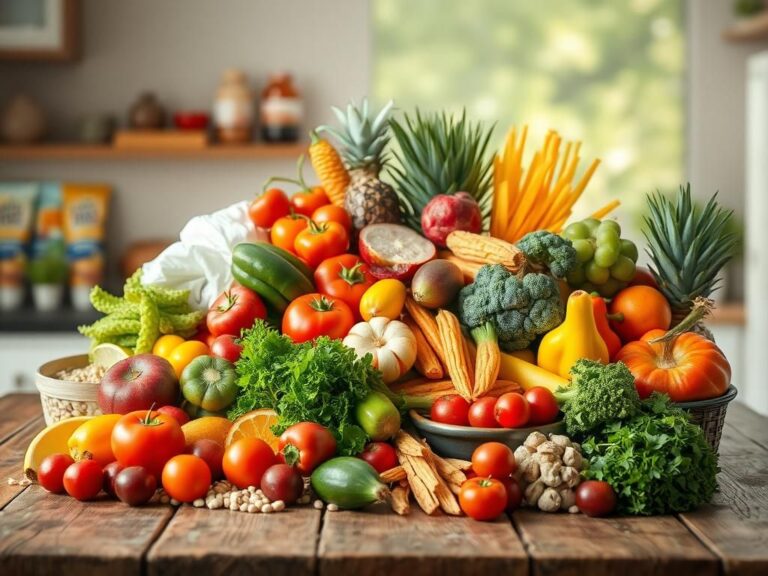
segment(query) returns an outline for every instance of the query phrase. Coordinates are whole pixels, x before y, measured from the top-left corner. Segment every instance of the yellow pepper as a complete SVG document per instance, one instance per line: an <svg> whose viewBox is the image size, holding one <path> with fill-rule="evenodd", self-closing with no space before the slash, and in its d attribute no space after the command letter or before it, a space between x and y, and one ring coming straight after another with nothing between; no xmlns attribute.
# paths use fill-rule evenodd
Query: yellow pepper
<svg viewBox="0 0 768 576"><path fill-rule="evenodd" d="M577 360L584 358L606 363L610 360L608 350L596 326L591 297L588 293L582 290L576 290L569 296L566 309L566 317L562 324L545 335L540 344L538 354L538 365L567 379L570 369Z"/></svg>

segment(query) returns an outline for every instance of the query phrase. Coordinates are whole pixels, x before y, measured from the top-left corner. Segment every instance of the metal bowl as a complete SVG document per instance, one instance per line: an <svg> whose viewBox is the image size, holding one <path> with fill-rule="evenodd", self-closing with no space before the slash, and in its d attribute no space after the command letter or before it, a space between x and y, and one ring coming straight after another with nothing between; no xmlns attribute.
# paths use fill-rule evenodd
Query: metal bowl
<svg viewBox="0 0 768 576"><path fill-rule="evenodd" d="M544 434L561 434L565 432L565 426L562 420L549 424L539 426L515 429L495 428L480 428L439 423L426 418L414 410L410 410L409 415L415 428L427 441L431 449L439 455L443 456L470 460L473 452L482 443L495 441L506 444L513 450L522 444L530 433L538 430Z"/></svg>

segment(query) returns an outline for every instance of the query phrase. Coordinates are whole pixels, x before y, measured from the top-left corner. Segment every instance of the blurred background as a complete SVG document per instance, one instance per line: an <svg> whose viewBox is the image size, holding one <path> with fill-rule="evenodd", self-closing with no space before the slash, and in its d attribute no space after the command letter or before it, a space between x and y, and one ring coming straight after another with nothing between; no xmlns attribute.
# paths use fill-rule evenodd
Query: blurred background
<svg viewBox="0 0 768 576"><path fill-rule="evenodd" d="M104 230L91 230L92 240L105 243L105 282L120 287L123 276L175 238L188 219L255 196L270 175L294 176L296 159L306 146L309 128L334 119L329 108L367 95L379 105L393 97L398 108L461 112L495 126L492 143L497 148L512 125L529 125L530 141L538 146L550 128L582 144L582 158L603 160L575 211L579 218L617 197L622 204L616 215L638 242L646 192L669 191L689 181L696 199L705 200L718 190L721 203L735 211L734 230L743 235L745 213L765 214L768 151L768 16L760 0L537 0L419 0L342 0L277 2L265 0L0 0L0 192L19 189L20 183L36 183L29 193L40 199L56 193L71 200L93 193L104 200ZM44 314L27 293L14 311L8 305L0 314L0 393L19 388L34 390L32 368L55 346L63 354L82 351L83 339L71 331L90 314L79 311L74 290L67 301ZM748 339L767 340L768 306L761 295L768 287L768 267L757 235L724 274L720 311L712 322L718 341L732 360L737 386L751 379L743 362ZM747 339L745 332L745 297L752 317L767 317ZM155 139L137 138L137 128L165 128Z"/></svg>

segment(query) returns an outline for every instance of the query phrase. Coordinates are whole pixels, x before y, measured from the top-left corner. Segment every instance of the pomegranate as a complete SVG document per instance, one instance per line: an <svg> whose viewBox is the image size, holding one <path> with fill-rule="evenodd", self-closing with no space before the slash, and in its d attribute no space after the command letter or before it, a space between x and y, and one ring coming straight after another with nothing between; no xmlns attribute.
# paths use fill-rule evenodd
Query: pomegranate
<svg viewBox="0 0 768 576"><path fill-rule="evenodd" d="M458 192L452 195L437 195L426 205L422 212L421 225L425 236L440 247L446 246L446 239L449 234L456 230L478 233L482 231L482 215L478 204L472 196L465 192Z"/></svg>

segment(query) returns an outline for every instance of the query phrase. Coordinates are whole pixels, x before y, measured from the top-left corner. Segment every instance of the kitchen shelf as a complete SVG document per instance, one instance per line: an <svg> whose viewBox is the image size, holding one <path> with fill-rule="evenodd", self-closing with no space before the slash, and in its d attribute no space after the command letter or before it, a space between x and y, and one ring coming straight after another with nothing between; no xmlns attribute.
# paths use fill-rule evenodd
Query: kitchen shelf
<svg viewBox="0 0 768 576"><path fill-rule="evenodd" d="M722 325L746 325L746 320L745 305L741 302L728 302L716 305L709 316L706 321L707 324Z"/></svg>
<svg viewBox="0 0 768 576"><path fill-rule="evenodd" d="M157 148L127 149L104 145L64 144L66 143L23 146L0 145L0 161L73 160L111 160L176 159L212 160L223 159L245 160L266 159L294 159L306 151L307 143L285 144L272 144L256 143L241 145L211 145L200 149L186 148Z"/></svg>
<svg viewBox="0 0 768 576"><path fill-rule="evenodd" d="M745 42L763 40L768 40L768 9L754 16L740 20L724 30L722 35L725 40L732 42Z"/></svg>
<svg viewBox="0 0 768 576"><path fill-rule="evenodd" d="M0 333L69 333L76 334L77 325L91 324L103 315L94 310L82 311L66 308L49 312L40 312L30 306L17 310L0 312Z"/></svg>

